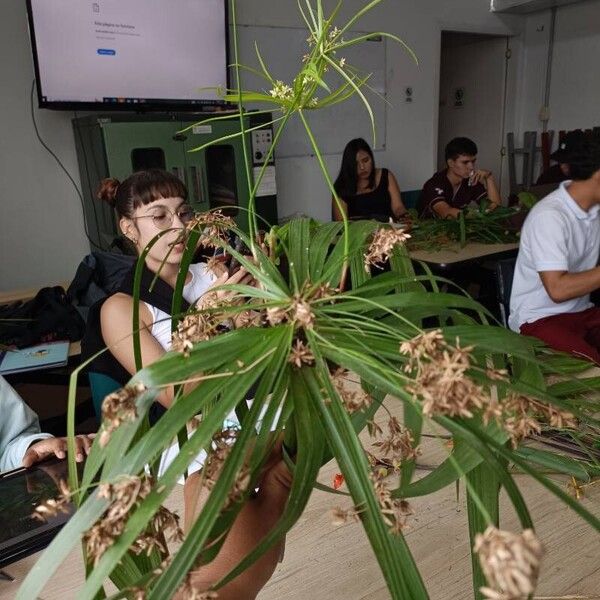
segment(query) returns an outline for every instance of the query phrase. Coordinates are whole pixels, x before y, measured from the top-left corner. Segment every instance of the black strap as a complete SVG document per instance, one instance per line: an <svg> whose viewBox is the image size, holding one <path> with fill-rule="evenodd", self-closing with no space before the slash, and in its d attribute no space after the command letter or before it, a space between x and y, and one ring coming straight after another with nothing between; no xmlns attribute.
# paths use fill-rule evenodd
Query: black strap
<svg viewBox="0 0 600 600"><path fill-rule="evenodd" d="M167 314L171 314L174 291L165 281L159 278L144 265L139 294L140 300L148 303ZM105 297L90 308L85 335L82 341L82 359L86 360L101 350L106 347L101 330L100 313ZM108 350L92 361L88 368L90 372L100 373L110 376L123 386L132 377ZM118 291L133 296L135 271L135 264L124 278ZM182 298L181 311L186 312L191 305Z"/></svg>

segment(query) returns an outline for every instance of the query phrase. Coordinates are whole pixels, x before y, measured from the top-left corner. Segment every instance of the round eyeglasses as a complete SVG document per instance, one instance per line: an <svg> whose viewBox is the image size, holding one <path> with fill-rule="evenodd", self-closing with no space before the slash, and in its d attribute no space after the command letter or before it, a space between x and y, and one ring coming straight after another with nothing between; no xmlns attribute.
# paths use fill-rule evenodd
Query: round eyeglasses
<svg viewBox="0 0 600 600"><path fill-rule="evenodd" d="M135 218L135 219L146 218L151 218L156 228L160 230L165 230L171 228L175 216L177 216L180 222L185 225L191 222L195 216L195 211L189 205L182 205L174 212L170 211L167 207L162 207L153 214L149 215L143 215Z"/></svg>

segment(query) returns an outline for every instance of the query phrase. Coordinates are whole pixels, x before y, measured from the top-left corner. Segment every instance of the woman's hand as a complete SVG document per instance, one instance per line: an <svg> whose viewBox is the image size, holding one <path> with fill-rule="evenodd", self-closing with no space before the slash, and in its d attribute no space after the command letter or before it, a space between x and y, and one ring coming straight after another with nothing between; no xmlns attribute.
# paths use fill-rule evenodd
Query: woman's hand
<svg viewBox="0 0 600 600"><path fill-rule="evenodd" d="M225 289L215 289L227 285L248 285L253 281L253 277L249 274L245 268L242 267L231 275L227 271L217 278L209 288L196 302L196 307L200 310L217 305L225 304L233 300L238 292Z"/></svg>

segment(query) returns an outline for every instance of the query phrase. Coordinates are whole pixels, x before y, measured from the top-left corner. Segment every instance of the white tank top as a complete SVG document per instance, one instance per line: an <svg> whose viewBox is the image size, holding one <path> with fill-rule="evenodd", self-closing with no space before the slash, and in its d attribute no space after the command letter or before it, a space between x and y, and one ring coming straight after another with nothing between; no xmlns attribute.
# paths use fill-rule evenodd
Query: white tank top
<svg viewBox="0 0 600 600"><path fill-rule="evenodd" d="M182 293L183 297L188 303L192 304L202 296L212 284L216 278L211 271L207 270L205 263L190 264L189 271L192 278L184 287ZM144 303L152 315L152 323L151 332L166 352L171 349L171 316L147 302Z"/></svg>

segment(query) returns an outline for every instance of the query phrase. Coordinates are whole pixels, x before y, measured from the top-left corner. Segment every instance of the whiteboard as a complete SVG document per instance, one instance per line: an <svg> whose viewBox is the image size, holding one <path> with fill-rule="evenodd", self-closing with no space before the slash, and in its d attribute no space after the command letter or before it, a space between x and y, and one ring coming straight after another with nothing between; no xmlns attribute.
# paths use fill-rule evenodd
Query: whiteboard
<svg viewBox="0 0 600 600"><path fill-rule="evenodd" d="M361 136L375 149L385 148L386 116L386 59L385 38L378 38L343 50L337 58L345 58L346 62L366 74L372 73L368 83L383 99L365 87L361 88L372 107L376 129L376 142L374 146L371 124L367 110L357 95L339 104L314 111L306 110L305 114L322 154L340 154L349 140ZM252 26L238 26L239 63L260 70L254 46L256 40L263 60L274 79L290 84L302 66L302 56L308 52L307 30L303 28ZM276 156L280 158L312 155L314 152L300 118L296 114L288 122L276 149ZM242 88L248 90L268 92L268 81L246 70L241 70ZM344 80L336 73L327 72L325 80L332 91ZM365 33L353 31L343 36L348 40ZM248 104L246 108L269 108L266 104ZM328 93L320 87L316 95L322 98Z"/></svg>

